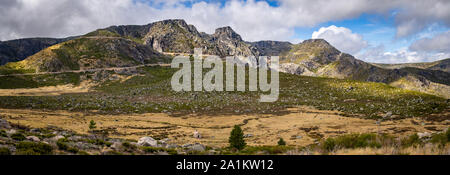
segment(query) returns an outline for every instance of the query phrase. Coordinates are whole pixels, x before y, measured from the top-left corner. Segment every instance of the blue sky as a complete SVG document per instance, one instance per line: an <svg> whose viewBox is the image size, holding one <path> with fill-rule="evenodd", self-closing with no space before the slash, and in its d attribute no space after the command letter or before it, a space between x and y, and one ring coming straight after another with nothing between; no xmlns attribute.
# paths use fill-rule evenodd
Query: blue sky
<svg viewBox="0 0 450 175"><path fill-rule="evenodd" d="M96 29L116 25L145 24L166 19L183 19L196 26L199 31L213 33L217 27L230 26L247 41L272 40L289 41L295 44L307 39L316 38L323 38L340 50L351 54L362 60L371 62L394 63L433 61L450 57L450 0L348 0L344 1L336 0L194 0L36 0L9 0L0 2L0 26L0 40L5 40L29 37L63 37L83 34Z"/></svg>

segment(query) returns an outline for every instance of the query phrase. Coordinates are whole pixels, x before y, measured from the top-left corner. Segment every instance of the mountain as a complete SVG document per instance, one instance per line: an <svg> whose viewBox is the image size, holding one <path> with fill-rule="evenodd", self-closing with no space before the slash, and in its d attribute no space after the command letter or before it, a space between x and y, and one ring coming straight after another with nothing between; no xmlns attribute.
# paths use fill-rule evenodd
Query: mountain
<svg viewBox="0 0 450 175"><path fill-rule="evenodd" d="M35 50L31 49L30 54L48 45L59 42L19 62L9 63L0 68L0 73L51 72L96 68L129 66L146 63L166 62L170 60L164 55L182 53L193 53L194 48L203 48L204 54L223 56L237 55L250 56L267 56L280 55L280 71L293 74L311 76L326 77L385 83L394 86L439 95L450 99L450 84L449 59L431 63L400 65L387 65L367 63L357 59L349 54L343 53L323 39L310 39L298 44L292 44L288 42L270 41L247 42L230 27L217 28L213 34L208 34L197 30L195 26L187 24L184 20L175 20L160 21L144 25L113 26L91 32L81 37L55 41L40 45ZM27 49L19 46L16 50Z"/></svg>
<svg viewBox="0 0 450 175"><path fill-rule="evenodd" d="M386 68L389 66L378 66L359 60L348 54L341 52L331 45L326 41L322 39L312 39L293 46L291 50L286 54L281 56L280 63L280 71L300 75L351 79L360 81L379 82L385 83L394 86L443 96L450 99L450 72L441 71L448 61L444 60L438 64L435 64L424 69L415 67L408 67Z"/></svg>
<svg viewBox="0 0 450 175"><path fill-rule="evenodd" d="M97 68L114 67L119 67L132 66L145 63L155 63L165 61L165 57L148 46L138 43L128 39L117 37L82 37L75 39L51 46L33 55L22 61L13 63L9 63L3 66L4 67L13 69L19 72L57 72L71 70L81 70Z"/></svg>
<svg viewBox="0 0 450 175"><path fill-rule="evenodd" d="M103 33L100 31L106 31L115 35L128 38L133 38L140 41L144 44L151 47L158 52L179 53L193 53L194 48L204 48L204 54L223 56L240 55L248 56L255 55L259 55L258 51L249 44L242 40L241 36L234 31L231 27L224 27L216 29L215 33L210 35L203 32L199 32L193 25L189 25L183 20L173 19L175 20L165 20L141 26L114 26L99 30L88 35L97 35Z"/></svg>
<svg viewBox="0 0 450 175"><path fill-rule="evenodd" d="M50 46L66 41L76 38L77 37L69 37L67 38L63 38L59 39L53 38L30 38L14 40L0 42L0 66L10 62L20 61Z"/></svg>

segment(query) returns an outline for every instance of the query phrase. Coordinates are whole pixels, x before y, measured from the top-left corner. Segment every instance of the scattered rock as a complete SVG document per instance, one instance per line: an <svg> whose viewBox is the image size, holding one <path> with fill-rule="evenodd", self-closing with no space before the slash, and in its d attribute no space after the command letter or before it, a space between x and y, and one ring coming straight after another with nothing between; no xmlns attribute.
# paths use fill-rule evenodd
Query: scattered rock
<svg viewBox="0 0 450 175"><path fill-rule="evenodd" d="M201 139L201 135L197 130L193 132L195 133L193 134L194 138Z"/></svg>
<svg viewBox="0 0 450 175"><path fill-rule="evenodd" d="M60 139L65 138L65 137L61 135L58 135L53 137L52 136L51 140L56 141L58 141Z"/></svg>
<svg viewBox="0 0 450 175"><path fill-rule="evenodd" d="M69 139L67 140L72 141L78 141L83 139L83 137L79 136L72 136L67 138Z"/></svg>
<svg viewBox="0 0 450 175"><path fill-rule="evenodd" d="M186 144L182 145L183 148L187 148L193 146L193 144Z"/></svg>
<svg viewBox="0 0 450 175"><path fill-rule="evenodd" d="M11 127L9 123L5 120L4 119L0 119L0 128L5 129L10 129Z"/></svg>
<svg viewBox="0 0 450 175"><path fill-rule="evenodd" d="M174 144L167 144L165 148L170 149L174 149L180 147L178 145Z"/></svg>
<svg viewBox="0 0 450 175"><path fill-rule="evenodd" d="M122 143L120 142L115 142L109 147L115 150L119 150L121 147Z"/></svg>
<svg viewBox="0 0 450 175"><path fill-rule="evenodd" d="M421 140L423 138L427 138L431 137L431 133L427 132L422 132L424 133L417 133L417 134Z"/></svg>
<svg viewBox="0 0 450 175"><path fill-rule="evenodd" d="M26 139L34 142L40 142L40 139L38 137L34 136L27 136Z"/></svg>
<svg viewBox="0 0 450 175"><path fill-rule="evenodd" d="M14 129L12 129L5 132L10 135L17 133L18 132Z"/></svg>
<svg viewBox="0 0 450 175"><path fill-rule="evenodd" d="M69 143L70 146L75 147L82 150L93 150L100 149L100 146L89 143L81 142L82 141L74 143Z"/></svg>
<svg viewBox="0 0 450 175"><path fill-rule="evenodd" d="M392 112L390 111L386 113L383 117L383 119L386 119L391 117L392 116Z"/></svg>
<svg viewBox="0 0 450 175"><path fill-rule="evenodd" d="M158 146L158 144L156 140L151 137L143 137L139 139L137 144L140 146L149 146L154 147Z"/></svg>
<svg viewBox="0 0 450 175"><path fill-rule="evenodd" d="M188 148L189 151L197 151L202 152L206 150L206 147L204 145L196 143L189 147Z"/></svg>
<svg viewBox="0 0 450 175"><path fill-rule="evenodd" d="M376 125L380 125L382 121L381 120L377 120L375 123Z"/></svg>
<svg viewBox="0 0 450 175"><path fill-rule="evenodd" d="M255 136L252 134L246 134L242 137L247 138L249 138Z"/></svg>
<svg viewBox="0 0 450 175"><path fill-rule="evenodd" d="M38 128L34 128L30 130L30 132L35 133L39 133L42 131Z"/></svg>

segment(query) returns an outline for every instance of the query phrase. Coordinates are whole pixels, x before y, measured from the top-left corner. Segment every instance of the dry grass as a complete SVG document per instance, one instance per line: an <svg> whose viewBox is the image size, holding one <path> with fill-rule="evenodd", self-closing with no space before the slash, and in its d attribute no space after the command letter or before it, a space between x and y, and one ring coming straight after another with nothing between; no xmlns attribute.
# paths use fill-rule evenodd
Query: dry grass
<svg viewBox="0 0 450 175"><path fill-rule="evenodd" d="M71 84L52 86L48 86L36 88L30 88L10 89L0 89L0 96L57 96L62 94L79 93L85 93L91 91L91 87L96 86L90 81L86 81L79 83L81 84L76 86L72 84Z"/></svg>
<svg viewBox="0 0 450 175"><path fill-rule="evenodd" d="M344 149L339 149L332 152L326 153L329 155L450 155L450 144L445 147L440 147L437 145L431 144L427 144L419 147L412 147L404 148L389 146L385 146L381 148L371 148L367 147L367 148ZM302 151L295 150L291 150L286 154L293 155L321 155L324 153L316 150L300 150Z"/></svg>
<svg viewBox="0 0 450 175"><path fill-rule="evenodd" d="M387 133L397 136L405 136L419 132L432 132L425 128L432 128L436 130L442 130L449 125L448 121L440 122L429 122L418 119L406 119L382 122L379 126L375 120L344 117L337 112L318 110L308 107L289 108L290 113L283 115L272 115L268 114L254 115L217 115L213 116L201 115L188 115L180 117L172 117L166 114L158 113L111 115L98 115L91 113L60 111L25 110L11 109L0 109L0 116L13 123L17 123L34 128L41 128L49 126L54 126L84 134L88 133L89 120L94 120L97 124L97 128L110 132L110 137L130 139L138 139L144 136L150 136L161 139L166 138L171 138L173 143L179 144L194 143L201 143L213 147L224 147L228 145L228 138L233 125L241 125L245 134L252 134L254 137L247 138L246 142L252 146L269 145L276 145L280 137L284 138L289 146L306 146L314 143L322 138L332 137L352 133ZM203 135L202 139L193 139L192 134L196 129ZM302 136L301 140L295 137Z"/></svg>

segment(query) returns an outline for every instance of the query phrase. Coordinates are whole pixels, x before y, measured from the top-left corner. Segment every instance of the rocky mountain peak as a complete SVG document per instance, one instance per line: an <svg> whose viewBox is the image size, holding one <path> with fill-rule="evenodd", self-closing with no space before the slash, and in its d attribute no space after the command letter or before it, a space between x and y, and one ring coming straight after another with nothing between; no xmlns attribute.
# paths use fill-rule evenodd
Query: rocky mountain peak
<svg viewBox="0 0 450 175"><path fill-rule="evenodd" d="M167 19L169 20L164 20L153 23L154 24L177 24L181 26L185 26L189 25L184 21L186 20L180 19Z"/></svg>
<svg viewBox="0 0 450 175"><path fill-rule="evenodd" d="M316 47L327 48L334 48L331 44L324 39L308 39L310 40L306 40L299 44L304 45L308 45Z"/></svg>
<svg viewBox="0 0 450 175"><path fill-rule="evenodd" d="M218 28L214 31L216 32L212 35L216 38L227 39L237 40L240 41L242 41L242 40L241 36L234 31L230 26L227 26L225 27Z"/></svg>

